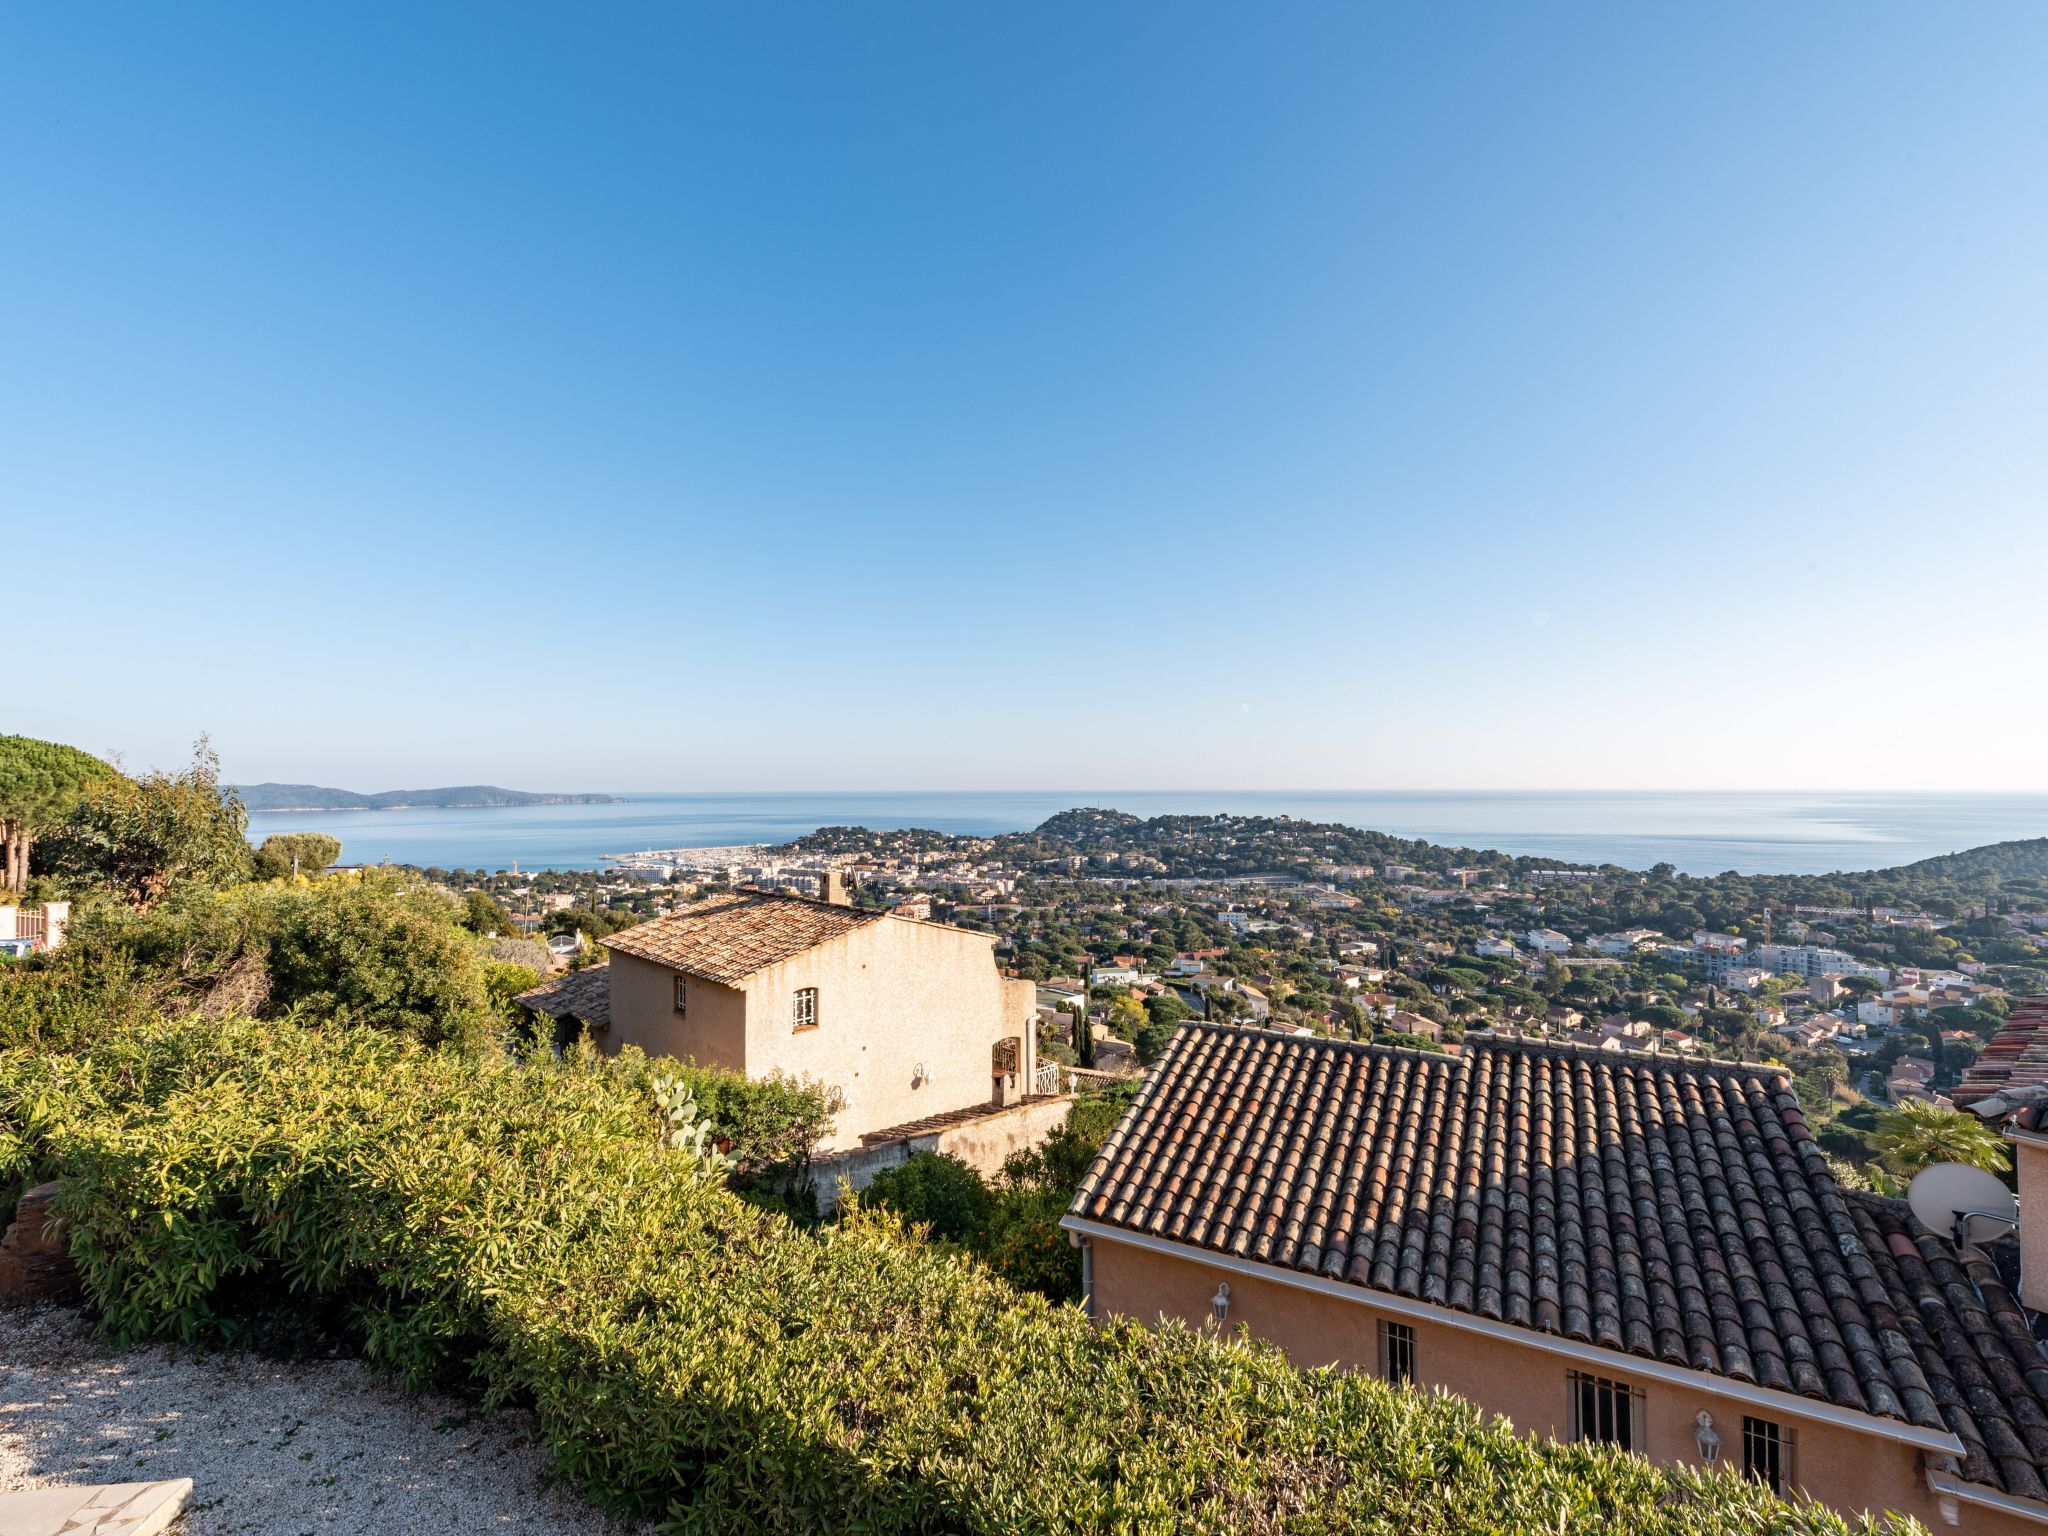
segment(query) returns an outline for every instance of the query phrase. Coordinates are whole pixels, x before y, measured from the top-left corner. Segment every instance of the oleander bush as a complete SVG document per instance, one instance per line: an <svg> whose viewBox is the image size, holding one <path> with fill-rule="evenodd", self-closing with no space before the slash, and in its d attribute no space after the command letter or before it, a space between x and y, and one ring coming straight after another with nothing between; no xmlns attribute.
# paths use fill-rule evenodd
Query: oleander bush
<svg viewBox="0 0 2048 1536"><path fill-rule="evenodd" d="M76 1052L0 1051L0 1179L57 1174L68 1181L59 1206L93 1303L118 1337L265 1339L310 1329L345 1341L410 1384L467 1385L492 1405L530 1404L562 1466L604 1506L685 1532L1424 1532L1837 1533L1848 1527L1823 1510L1785 1505L1738 1478L1667 1474L1619 1452L1529 1443L1456 1399L1405 1392L1353 1374L1295 1370L1273 1350L1183 1327L1091 1326L1081 1311L1011 1289L978 1264L931 1247L889 1214L859 1207L815 1234L733 1197L694 1155L658 1145L652 1065L632 1054L519 1064L370 1029L196 1019L136 1026Z"/></svg>

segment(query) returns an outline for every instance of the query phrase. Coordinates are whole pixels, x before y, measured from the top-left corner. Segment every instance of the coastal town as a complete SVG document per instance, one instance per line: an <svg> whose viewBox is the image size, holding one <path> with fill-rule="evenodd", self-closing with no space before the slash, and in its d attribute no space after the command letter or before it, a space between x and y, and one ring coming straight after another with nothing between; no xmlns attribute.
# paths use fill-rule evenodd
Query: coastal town
<svg viewBox="0 0 2048 1536"><path fill-rule="evenodd" d="M1454 1053L1468 1035L1557 1041L1630 1056L1701 1056L1782 1063L1821 1122L1846 1114L1830 1146L1856 1163L1870 1159L1856 1128L1862 1106L1920 1099L1941 1105L2003 1026L2013 997L2048 989L2048 891L2022 883L2004 889L1996 908L1938 893L1923 907L1896 896L1848 906L1786 881L1782 892L1724 881L1688 880L1380 840L1395 856L1374 856L1346 829L1262 818L1199 818L1196 825L1155 826L1099 813L1071 812L1028 835L985 837L827 829L787 845L640 852L615 858L606 871L535 874L429 871L455 888L486 890L518 929L548 938L565 964L620 925L660 916L701 893L743 888L811 893L838 877L860 904L991 934L1004 972L1036 983L1044 1059L1109 1071L1149 1066L1182 1019L1239 1020L1299 1036L1394 1041Z"/></svg>

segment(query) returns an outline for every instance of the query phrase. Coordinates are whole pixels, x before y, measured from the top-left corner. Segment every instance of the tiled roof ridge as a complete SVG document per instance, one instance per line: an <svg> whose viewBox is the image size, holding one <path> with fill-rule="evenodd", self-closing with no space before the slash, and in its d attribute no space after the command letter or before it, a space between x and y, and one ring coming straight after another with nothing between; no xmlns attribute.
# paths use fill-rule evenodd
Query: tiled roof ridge
<svg viewBox="0 0 2048 1536"><path fill-rule="evenodd" d="M993 939L994 935L981 930L971 929L933 919L912 916L891 908L876 909L857 907L848 902L836 902L792 890L770 889L753 886L741 886L720 894L737 897L772 897L800 903L816 908L824 908L836 913L847 913L864 920L890 919L985 938ZM685 908L680 915L686 915L689 909Z"/></svg>
<svg viewBox="0 0 2048 1536"><path fill-rule="evenodd" d="M1765 1075L1790 1083L1790 1070L1782 1063L1696 1055L1683 1056L1640 1053L1614 1053L1600 1046L1569 1041L1475 1032L1465 1035L1460 1053L1330 1036L1297 1035L1286 1037L1310 1048L1336 1047L1388 1056L1420 1057L1435 1061L1466 1061L1475 1050L1514 1051L1573 1058L1590 1058L1615 1065L1679 1072L1715 1069ZM1256 1024L1236 1024L1196 1018L1184 1021L1180 1028L1230 1034L1272 1034Z"/></svg>
<svg viewBox="0 0 2048 1536"><path fill-rule="evenodd" d="M765 888L748 885L736 887L707 899L715 900L720 896L739 898L770 898L864 917L877 918L892 915L886 910L869 910L853 906L850 902L835 902L794 890Z"/></svg>
<svg viewBox="0 0 2048 1536"><path fill-rule="evenodd" d="M785 892L744 888L710 895L670 914L611 934L600 941L607 950L650 961L721 984L734 985L764 968L883 921L889 915Z"/></svg>

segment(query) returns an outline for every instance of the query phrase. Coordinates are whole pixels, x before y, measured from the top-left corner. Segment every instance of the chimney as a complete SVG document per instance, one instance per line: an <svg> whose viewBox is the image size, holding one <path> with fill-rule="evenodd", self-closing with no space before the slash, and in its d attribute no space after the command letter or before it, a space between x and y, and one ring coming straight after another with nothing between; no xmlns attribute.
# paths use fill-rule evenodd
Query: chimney
<svg viewBox="0 0 2048 1536"><path fill-rule="evenodd" d="M821 885L822 899L828 903L844 906L851 905L843 872L837 869L828 869L822 877Z"/></svg>

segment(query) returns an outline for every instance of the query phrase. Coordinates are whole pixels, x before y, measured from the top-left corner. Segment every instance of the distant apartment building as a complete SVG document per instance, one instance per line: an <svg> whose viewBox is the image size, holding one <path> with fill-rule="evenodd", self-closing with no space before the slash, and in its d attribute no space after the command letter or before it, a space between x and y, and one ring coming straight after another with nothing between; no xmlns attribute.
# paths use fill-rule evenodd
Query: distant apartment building
<svg viewBox="0 0 2048 1536"><path fill-rule="evenodd" d="M1522 935L1523 941L1533 952L1544 955L1565 955L1571 950L1572 942L1567 935L1549 928L1532 928Z"/></svg>
<svg viewBox="0 0 2048 1536"><path fill-rule="evenodd" d="M1764 944L1755 950L1755 961L1775 974L1796 974L1809 980L1825 973L1840 976L1862 976L1888 983L1892 975L1887 968L1863 962L1842 950L1812 945Z"/></svg>

